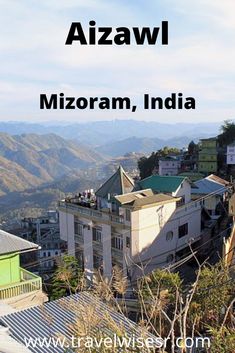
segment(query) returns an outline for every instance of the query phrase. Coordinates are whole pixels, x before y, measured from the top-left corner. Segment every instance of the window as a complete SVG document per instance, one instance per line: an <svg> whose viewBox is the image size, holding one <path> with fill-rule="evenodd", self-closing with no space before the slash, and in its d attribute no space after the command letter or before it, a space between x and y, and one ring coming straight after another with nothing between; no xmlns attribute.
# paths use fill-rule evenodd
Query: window
<svg viewBox="0 0 235 353"><path fill-rule="evenodd" d="M76 220L75 219L74 226L74 234L78 235L83 236L83 224L79 222Z"/></svg>
<svg viewBox="0 0 235 353"><path fill-rule="evenodd" d="M102 265L102 258L100 256L94 255L93 258L93 267L97 269L101 267Z"/></svg>
<svg viewBox="0 0 235 353"><path fill-rule="evenodd" d="M49 250L48 252L48 257L52 256L51 255L51 252Z"/></svg>
<svg viewBox="0 0 235 353"><path fill-rule="evenodd" d="M126 237L126 248L130 248L130 237Z"/></svg>
<svg viewBox="0 0 235 353"><path fill-rule="evenodd" d="M126 221L130 221L131 213L129 209L126 209Z"/></svg>
<svg viewBox="0 0 235 353"><path fill-rule="evenodd" d="M174 259L174 255L172 254L170 254L168 255L166 261L167 259L167 263L171 263Z"/></svg>
<svg viewBox="0 0 235 353"><path fill-rule="evenodd" d="M179 207L185 204L185 196L181 196L181 199L180 200L176 202L176 207Z"/></svg>
<svg viewBox="0 0 235 353"><path fill-rule="evenodd" d="M93 241L100 242L102 242L102 228L100 227L93 227L92 229Z"/></svg>
<svg viewBox="0 0 235 353"><path fill-rule="evenodd" d="M180 226L179 227L178 229L179 237L180 238L188 234L188 223L186 223Z"/></svg>
<svg viewBox="0 0 235 353"><path fill-rule="evenodd" d="M168 231L166 235L166 239L167 241L171 241L173 238L173 232L172 231Z"/></svg>
<svg viewBox="0 0 235 353"><path fill-rule="evenodd" d="M120 236L116 236L112 237L112 247L119 250L123 250L123 240L121 234Z"/></svg>

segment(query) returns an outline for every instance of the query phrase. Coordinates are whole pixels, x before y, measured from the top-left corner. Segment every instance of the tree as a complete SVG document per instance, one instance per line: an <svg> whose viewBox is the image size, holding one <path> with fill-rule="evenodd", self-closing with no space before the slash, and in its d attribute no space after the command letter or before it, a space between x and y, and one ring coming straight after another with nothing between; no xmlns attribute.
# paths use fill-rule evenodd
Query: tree
<svg viewBox="0 0 235 353"><path fill-rule="evenodd" d="M195 141L191 141L188 146L188 154L192 156L198 153L198 145L193 142Z"/></svg>
<svg viewBox="0 0 235 353"><path fill-rule="evenodd" d="M138 161L138 166L140 173L140 178L143 179L147 177L152 175L155 168L158 168L159 162L160 157L165 157L169 155L176 155L180 153L179 149L166 146L156 152L152 152L152 154L148 157L141 157Z"/></svg>
<svg viewBox="0 0 235 353"><path fill-rule="evenodd" d="M68 255L64 255L63 257L59 258L57 264L57 268L55 272L53 277L52 284L51 299L58 299L64 296L74 294L82 288L84 284L84 276L83 272L79 266L77 259L75 257Z"/></svg>
<svg viewBox="0 0 235 353"><path fill-rule="evenodd" d="M158 152L152 152L152 154L148 157L141 157L138 162L138 166L140 173L140 178L143 179L147 177L152 175L154 169L158 164L159 156Z"/></svg>
<svg viewBox="0 0 235 353"><path fill-rule="evenodd" d="M137 285L134 291L135 297L131 303L131 310L135 307L140 313L138 321L141 333L151 333L160 338L164 338L167 345L157 349L158 353L175 353L177 338L181 338L181 344L176 351L180 353L193 352L185 346L189 338L193 342L196 337L200 337L204 343L208 341L208 346L203 350L207 353L234 353L235 343L235 320L233 311L235 286L234 281L228 268L221 262L214 266L199 263L193 251L192 253L198 265L195 281L189 284L185 284L180 277L179 273L172 272L172 268L157 269L147 275L144 272L144 266L137 265L139 270L143 270L143 276L137 281ZM78 315L76 322L72 327L76 337L93 336L98 339L110 336L110 332L115 332L117 336L124 337L127 333L123 327L114 323L108 312L104 313L101 326L99 325L101 320L97 315L95 306L79 306L76 301L71 310ZM101 273L98 271L90 291L96 297L103 300L108 305L124 315L128 314L128 305L129 301L125 301L125 297L128 287L127 279L120 269L114 269L112 277L108 279L102 277ZM61 288L61 282L72 293L81 290L82 276L77 276L77 261L72 257L66 256L58 268L56 279L59 283L58 287ZM117 348L112 347L108 350L102 346L98 352L110 353L117 352ZM145 351L132 348L122 352L139 352ZM86 352L86 347L84 347L78 351Z"/></svg>
<svg viewBox="0 0 235 353"><path fill-rule="evenodd" d="M234 142L235 140L235 123L231 120L225 120L223 125L222 125L220 129L222 133L219 135L218 136L218 141L220 146L223 147L228 145Z"/></svg>

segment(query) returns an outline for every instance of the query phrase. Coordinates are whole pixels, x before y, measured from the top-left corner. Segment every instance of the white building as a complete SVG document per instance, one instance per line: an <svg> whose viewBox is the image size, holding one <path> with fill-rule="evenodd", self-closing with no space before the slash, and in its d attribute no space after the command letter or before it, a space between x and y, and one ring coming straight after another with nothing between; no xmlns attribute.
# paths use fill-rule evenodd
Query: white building
<svg viewBox="0 0 235 353"><path fill-rule="evenodd" d="M153 175L151 176L146 178L138 182L136 189L145 189L149 188L153 190L153 192L158 193L162 193L170 195L174 197L181 197L180 202L181 204L185 204L191 201L191 188L192 184L190 180L186 177L180 176L165 176Z"/></svg>
<svg viewBox="0 0 235 353"><path fill-rule="evenodd" d="M203 198L203 204L211 216L220 215L222 210L224 213L224 203L228 198L229 193L231 193L231 189L232 185L227 181L213 174L199 180L194 183L194 188L192 188L192 195L193 199Z"/></svg>
<svg viewBox="0 0 235 353"><path fill-rule="evenodd" d="M159 159L159 172L158 172L160 176L174 176L178 174L180 166L180 161L175 157L168 156L168 157L163 158Z"/></svg>
<svg viewBox="0 0 235 353"><path fill-rule="evenodd" d="M66 243L61 240L59 232L59 215L57 211L52 210L47 212L47 214L43 216L35 218L25 218L21 220L21 228L17 230L17 234L22 237L26 236L29 241L35 234L36 231L37 242L40 246L40 249L38 253L38 257L39 263L38 268L40 272L49 272L53 270L55 265L55 260L56 256L60 256L66 249Z"/></svg>
<svg viewBox="0 0 235 353"><path fill-rule="evenodd" d="M172 180L173 185L170 189L176 189L178 196L168 195L162 193L156 194L151 188L132 192L133 183L121 167L96 193L97 199L95 207L86 203L86 207L75 199L69 199L59 202L60 220L60 233L63 240L67 241L69 253L81 258L87 275L91 279L95 268L101 268L104 276L111 277L112 267L117 264L123 269L130 279L134 279L140 275L135 264L140 262L147 263L146 272L158 267L174 262L188 250L188 241L195 243L201 238L201 206L200 202L189 203L190 199L189 195L191 187L186 177Z"/></svg>
<svg viewBox="0 0 235 353"><path fill-rule="evenodd" d="M235 165L235 142L227 146L227 157L226 159L227 165Z"/></svg>

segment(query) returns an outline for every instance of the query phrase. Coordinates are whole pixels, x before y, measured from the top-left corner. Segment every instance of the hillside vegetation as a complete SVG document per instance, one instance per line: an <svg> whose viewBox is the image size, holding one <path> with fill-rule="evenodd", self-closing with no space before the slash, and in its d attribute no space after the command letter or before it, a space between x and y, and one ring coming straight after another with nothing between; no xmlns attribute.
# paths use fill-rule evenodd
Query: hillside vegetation
<svg viewBox="0 0 235 353"><path fill-rule="evenodd" d="M75 174L80 170L93 165L103 160L100 154L93 151L72 141L66 140L59 136L52 134L41 135L37 134L10 135L5 133L0 133L0 196L5 195L10 192L21 191L47 183L51 183L66 176Z"/></svg>

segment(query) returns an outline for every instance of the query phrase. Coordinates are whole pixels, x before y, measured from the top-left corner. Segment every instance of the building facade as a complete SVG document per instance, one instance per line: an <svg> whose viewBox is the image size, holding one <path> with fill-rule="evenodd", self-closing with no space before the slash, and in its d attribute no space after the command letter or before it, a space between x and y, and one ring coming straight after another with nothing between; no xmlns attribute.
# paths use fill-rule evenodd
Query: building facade
<svg viewBox="0 0 235 353"><path fill-rule="evenodd" d="M160 158L159 161L159 170L158 172L160 176L175 176L178 174L180 166L180 161L176 158L178 157L172 157L168 156L170 157Z"/></svg>
<svg viewBox="0 0 235 353"><path fill-rule="evenodd" d="M210 138L206 139L202 139L200 140L199 149L198 172L202 173L207 175L212 173L216 173L218 168L217 161L217 139L215 138Z"/></svg>
<svg viewBox="0 0 235 353"><path fill-rule="evenodd" d="M38 250L38 245L22 239L9 233L0 230L1 247L0 248L0 300L3 300L7 304L16 308L26 308L35 305L41 304L48 299L42 291L42 281L40 277L33 273L26 270L20 266L20 254L28 252Z"/></svg>
<svg viewBox="0 0 235 353"><path fill-rule="evenodd" d="M60 233L63 240L67 241L69 253L78 257L84 265L84 269L88 278L92 279L94 270L99 268L104 276L111 277L113 266L117 265L121 267L130 280L134 280L141 275L137 269L136 264L140 262L146 263L145 269L147 273L155 268L169 264L179 259L180 252L188 247L189 241L196 242L200 239L201 231L201 202L191 203L190 190L190 184L186 178L177 179L177 186L171 191L179 196L154 192L151 188L129 192L130 188L134 186L124 171L119 169L95 194L96 202L94 207L88 203L82 205L76 198L59 201L60 219Z"/></svg>
<svg viewBox="0 0 235 353"><path fill-rule="evenodd" d="M231 144L227 146L226 161L227 165L235 165L235 143L234 143L232 144Z"/></svg>

